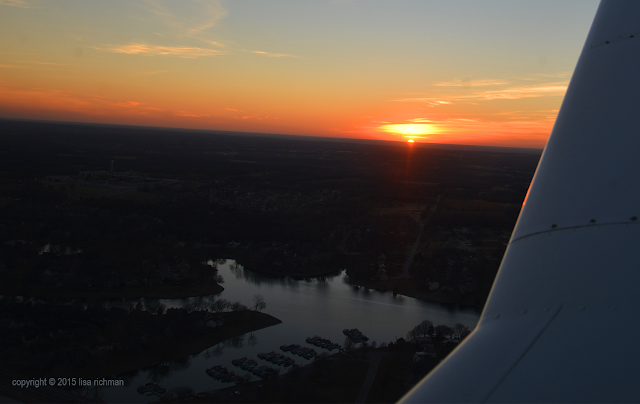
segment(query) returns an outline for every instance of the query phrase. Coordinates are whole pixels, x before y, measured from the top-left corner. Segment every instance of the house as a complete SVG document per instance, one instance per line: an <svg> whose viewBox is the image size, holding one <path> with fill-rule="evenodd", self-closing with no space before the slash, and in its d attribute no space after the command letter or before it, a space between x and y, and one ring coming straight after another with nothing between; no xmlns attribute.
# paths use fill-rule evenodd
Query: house
<svg viewBox="0 0 640 404"><path fill-rule="evenodd" d="M190 269L190 265L187 262L183 260L182 262L177 265L177 269L180 273L185 274L189 272L191 268Z"/></svg>
<svg viewBox="0 0 640 404"><path fill-rule="evenodd" d="M206 326L210 328L214 328L219 327L223 325L223 320L221 316L217 315L210 315L205 318L206 324Z"/></svg>
<svg viewBox="0 0 640 404"><path fill-rule="evenodd" d="M417 344L422 345L432 344L432 337L428 336L424 336L420 337L414 337L412 341Z"/></svg>

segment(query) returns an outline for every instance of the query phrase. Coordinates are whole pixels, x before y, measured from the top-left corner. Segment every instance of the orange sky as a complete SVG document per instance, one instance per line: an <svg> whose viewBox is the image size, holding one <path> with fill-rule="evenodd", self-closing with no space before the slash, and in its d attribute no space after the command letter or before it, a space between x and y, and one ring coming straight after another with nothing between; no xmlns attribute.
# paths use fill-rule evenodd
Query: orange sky
<svg viewBox="0 0 640 404"><path fill-rule="evenodd" d="M0 0L0 117L91 122L340 137L528 147L543 147L552 127L597 4L596 0L544 2L469 1L433 2L424 1L380 2L376 0L260 1L125 1L93 2L65 0Z"/></svg>

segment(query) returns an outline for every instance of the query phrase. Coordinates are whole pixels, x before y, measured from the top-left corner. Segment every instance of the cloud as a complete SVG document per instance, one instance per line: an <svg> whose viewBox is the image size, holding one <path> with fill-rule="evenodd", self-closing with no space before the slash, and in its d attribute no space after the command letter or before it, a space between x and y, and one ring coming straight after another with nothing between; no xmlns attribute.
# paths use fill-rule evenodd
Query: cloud
<svg viewBox="0 0 640 404"><path fill-rule="evenodd" d="M227 11L223 8L219 2L215 0L182 0L179 2L170 2L159 0L143 0L147 10L167 26L177 31L178 36L193 38L213 27L222 19L227 15Z"/></svg>
<svg viewBox="0 0 640 404"><path fill-rule="evenodd" d="M10 62L19 63L37 64L40 65L48 65L65 66L69 66L69 64L65 64L48 62L43 62L27 61L17 60L13 60Z"/></svg>
<svg viewBox="0 0 640 404"><path fill-rule="evenodd" d="M397 99L391 101L404 102L415 102L426 103L432 107L463 101L484 101L500 99L514 99L557 96L564 96L568 86L568 82L562 82L558 83L549 83L537 85L511 87L497 90L477 91L467 94L455 94L443 96L440 98L432 98L422 97ZM446 97L447 101L441 99Z"/></svg>
<svg viewBox="0 0 640 404"><path fill-rule="evenodd" d="M138 74L131 76L133 78L141 77L146 76L164 73L168 72L172 72L174 70L159 70L155 71L152 71L142 72Z"/></svg>
<svg viewBox="0 0 640 404"><path fill-rule="evenodd" d="M403 99L399 99L393 100L391 101L402 102L419 102L428 104L429 107L434 107L448 104L452 104L452 102L434 98L405 98Z"/></svg>
<svg viewBox="0 0 640 404"><path fill-rule="evenodd" d="M262 55L268 57L290 57L297 58L297 56L289 54L276 53L272 53L263 51L254 50L240 49L236 49L238 50L251 53Z"/></svg>
<svg viewBox="0 0 640 404"><path fill-rule="evenodd" d="M541 73L536 75L536 76L549 78L564 78L571 77L572 73L573 72L560 72L562 73L543 74Z"/></svg>
<svg viewBox="0 0 640 404"><path fill-rule="evenodd" d="M491 100L498 99L514 99L538 97L553 96L564 96L568 87L568 83L552 83L535 86L517 87L508 88L500 90L494 90L476 94L465 97L464 98Z"/></svg>
<svg viewBox="0 0 640 404"><path fill-rule="evenodd" d="M174 115L178 116L189 117L205 117L212 116L209 114L198 113L187 111L179 111L174 113Z"/></svg>
<svg viewBox="0 0 640 404"><path fill-rule="evenodd" d="M411 122L422 123L426 123L433 122L432 120L425 118L415 118L413 119L412 119L407 120Z"/></svg>
<svg viewBox="0 0 640 404"><path fill-rule="evenodd" d="M256 54L258 54L263 55L269 57L296 57L296 56L289 54L272 53L268 52L260 51L249 51Z"/></svg>
<svg viewBox="0 0 640 404"><path fill-rule="evenodd" d="M453 87L469 87L492 86L497 86L510 84L509 82L502 80L487 79L481 80L474 80L459 79L449 82L443 82L435 83L434 86Z"/></svg>
<svg viewBox="0 0 640 404"><path fill-rule="evenodd" d="M226 47L226 45L220 42L206 39L199 39L202 41L211 45L219 47Z"/></svg>
<svg viewBox="0 0 640 404"><path fill-rule="evenodd" d="M212 49L188 46L172 46L150 45L143 43L132 43L125 45L119 45L109 46L105 48L94 47L98 50L117 53L145 55L152 56L174 56L184 58L193 58L222 55L221 51Z"/></svg>
<svg viewBox="0 0 640 404"><path fill-rule="evenodd" d="M22 65L4 64L0 64L0 68L15 68L25 70L23 69L36 70L58 71L70 71L71 69L58 68L45 66L28 66ZM52 64L55 65L59 65L57 64Z"/></svg>
<svg viewBox="0 0 640 404"><path fill-rule="evenodd" d="M10 6L14 7L25 8L33 8L35 7L25 0L0 0L0 5Z"/></svg>

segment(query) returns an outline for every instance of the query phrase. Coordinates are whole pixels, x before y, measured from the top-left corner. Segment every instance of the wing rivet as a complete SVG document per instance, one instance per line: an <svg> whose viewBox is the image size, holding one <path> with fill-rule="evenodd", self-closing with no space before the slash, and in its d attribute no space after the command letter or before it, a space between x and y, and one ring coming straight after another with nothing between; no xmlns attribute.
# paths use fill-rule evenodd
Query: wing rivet
<svg viewBox="0 0 640 404"><path fill-rule="evenodd" d="M630 38L634 38L634 35L630 35Z"/></svg>
<svg viewBox="0 0 640 404"><path fill-rule="evenodd" d="M581 306L580 309L580 311L586 311L586 307L585 306Z"/></svg>
<svg viewBox="0 0 640 404"><path fill-rule="evenodd" d="M500 314L496 314L494 317L494 319L499 319L500 318Z"/></svg>
<svg viewBox="0 0 640 404"><path fill-rule="evenodd" d="M551 309L547 307L546 309L545 307L545 312L549 312L550 310Z"/></svg>
<svg viewBox="0 0 640 404"><path fill-rule="evenodd" d="M521 311L521 315L526 315L527 314L527 310L526 309Z"/></svg>
<svg viewBox="0 0 640 404"><path fill-rule="evenodd" d="M637 217L636 216L632 216L634 217L631 217L631 221L637 221Z"/></svg>
<svg viewBox="0 0 640 404"><path fill-rule="evenodd" d="M611 42L609 41L604 42L607 44L608 44Z"/></svg>
<svg viewBox="0 0 640 404"><path fill-rule="evenodd" d="M618 309L616 306L612 306L612 310L615 311L619 310Z"/></svg>
<svg viewBox="0 0 640 404"><path fill-rule="evenodd" d="M591 223L596 223L596 220L595 219L591 219L590 222Z"/></svg>
<svg viewBox="0 0 640 404"><path fill-rule="evenodd" d="M552 223L551 228L556 228L557 226L557 224L553 224Z"/></svg>

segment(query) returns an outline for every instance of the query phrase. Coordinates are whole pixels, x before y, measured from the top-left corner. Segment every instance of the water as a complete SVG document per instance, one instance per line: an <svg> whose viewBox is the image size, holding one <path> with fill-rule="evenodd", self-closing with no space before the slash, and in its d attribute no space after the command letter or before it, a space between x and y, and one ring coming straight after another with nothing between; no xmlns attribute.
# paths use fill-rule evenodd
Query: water
<svg viewBox="0 0 640 404"><path fill-rule="evenodd" d="M298 280L288 277L271 277L248 271L238 266L231 260L218 262L219 274L224 277L224 290L219 297L233 302L238 301L250 307L255 294L263 295L268 307L263 311L280 319L282 323L220 344L193 356L171 363L117 376L130 382L129 386L105 388L98 393L107 403L124 402L146 402L157 401L157 397L137 394L136 387L151 381L156 382L168 390L187 385L197 392L232 386L212 379L205 373L205 369L220 364L242 376L248 373L230 364L232 360L245 356L255 359L259 364L280 368L283 373L290 369L274 365L257 358L257 353L273 351L284 353L278 348L285 344L297 344L315 349L318 353L327 351L304 342L306 338L317 335L342 345L346 337L341 331L346 328L358 328L372 341L389 343L400 337L405 337L406 333L425 319L431 320L435 325L462 323L472 329L479 320L480 309L455 307L421 301L411 298L349 285L342 272L330 277ZM168 307L181 307L193 299L167 299L162 301ZM285 352L301 366L310 362L301 357Z"/></svg>

